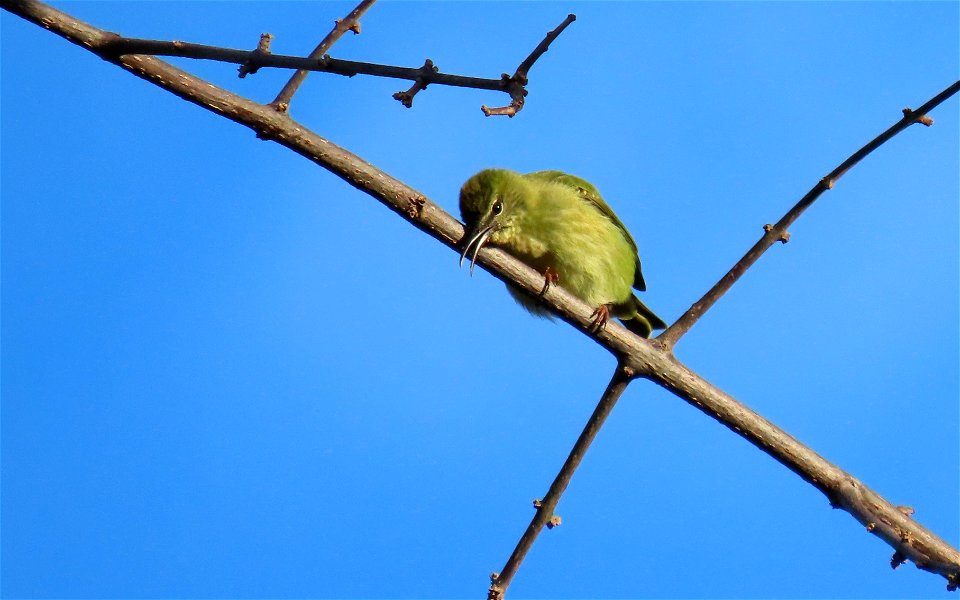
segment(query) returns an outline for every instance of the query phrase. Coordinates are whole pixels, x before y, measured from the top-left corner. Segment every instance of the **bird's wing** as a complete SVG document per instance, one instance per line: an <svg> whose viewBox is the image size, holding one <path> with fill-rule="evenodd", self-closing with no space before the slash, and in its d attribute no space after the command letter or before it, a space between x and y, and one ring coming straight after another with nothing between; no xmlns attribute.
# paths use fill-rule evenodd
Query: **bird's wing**
<svg viewBox="0 0 960 600"><path fill-rule="evenodd" d="M636 264L634 288L645 292L646 286L642 274L637 245L628 230L615 213L604 200L597 189L589 182L581 178L556 170L547 170L527 173L526 177L544 182L560 184L577 191L581 198L591 203L604 215L619 228L637 256Z"/></svg>

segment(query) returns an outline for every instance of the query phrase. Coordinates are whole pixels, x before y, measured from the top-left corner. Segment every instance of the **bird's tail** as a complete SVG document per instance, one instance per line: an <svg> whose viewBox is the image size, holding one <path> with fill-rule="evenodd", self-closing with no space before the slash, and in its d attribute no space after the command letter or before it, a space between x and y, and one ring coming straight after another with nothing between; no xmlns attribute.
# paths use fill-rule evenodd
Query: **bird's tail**
<svg viewBox="0 0 960 600"><path fill-rule="evenodd" d="M645 338L650 338L652 331L665 329L668 325L650 309L644 303L634 296L633 301L636 312L635 315L621 319L624 325L631 331Z"/></svg>

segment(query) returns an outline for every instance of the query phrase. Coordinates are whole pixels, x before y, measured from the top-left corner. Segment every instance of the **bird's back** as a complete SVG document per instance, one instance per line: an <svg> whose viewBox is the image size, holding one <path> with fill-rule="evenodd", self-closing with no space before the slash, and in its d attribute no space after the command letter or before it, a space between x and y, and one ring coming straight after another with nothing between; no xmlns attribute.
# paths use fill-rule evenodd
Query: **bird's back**
<svg viewBox="0 0 960 600"><path fill-rule="evenodd" d="M633 287L641 291L646 291L646 286L643 276L636 243L623 223L602 197L597 188L587 181L579 177L556 170L546 170L527 173L524 177L532 181L544 184L563 186L576 193L581 200L591 204L618 229L631 248L635 261L635 267Z"/></svg>

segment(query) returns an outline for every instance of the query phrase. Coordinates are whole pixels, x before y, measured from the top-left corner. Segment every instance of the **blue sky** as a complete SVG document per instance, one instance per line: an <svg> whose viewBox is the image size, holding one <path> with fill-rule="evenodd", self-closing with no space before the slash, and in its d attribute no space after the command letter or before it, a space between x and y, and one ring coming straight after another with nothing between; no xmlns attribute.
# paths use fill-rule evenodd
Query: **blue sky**
<svg viewBox="0 0 960 600"><path fill-rule="evenodd" d="M502 566L591 411L615 363L605 351L567 326L527 316L488 273L458 269L456 256L326 171L228 121L188 104L7 13L2 13L2 587L3 597L477 598L485 594L488 573ZM294 118L413 186L455 214L458 186L480 168L563 169L593 181L637 238L649 290L642 299L672 322L816 181L862 144L958 78L958 3L714 3L382 2L363 19L363 35L341 39L332 56L418 67L428 56L445 72L494 77L513 68L570 11L579 18L532 69L526 109L515 119L484 119L478 106L506 103L502 94L431 86L406 110L389 96L407 82L312 74L291 105ZM679 344L679 359L896 503L914 506L916 518L954 545L958 544L958 196L958 99L937 109L934 128L911 127L850 172L793 227L791 243L774 247ZM654 385L637 381L625 394L558 507L565 524L541 536L509 591L512 598L949 598L942 579L908 566L889 569L890 549L799 478L721 426ZM95 25L133 36L253 48L261 32L272 32L274 53L306 54L352 4L291 2L64 2L56 5ZM261 102L271 100L288 75L266 70L240 81L231 65L178 61L181 66Z"/></svg>

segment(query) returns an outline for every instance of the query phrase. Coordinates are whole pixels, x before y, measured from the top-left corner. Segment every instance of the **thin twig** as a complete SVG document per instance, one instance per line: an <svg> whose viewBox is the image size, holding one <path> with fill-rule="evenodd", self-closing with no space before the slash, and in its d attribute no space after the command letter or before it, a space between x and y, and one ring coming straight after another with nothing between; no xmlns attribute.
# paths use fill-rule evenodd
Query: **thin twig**
<svg viewBox="0 0 960 600"><path fill-rule="evenodd" d="M788 229L810 205L837 182L847 171L884 143L917 121L929 127L933 122L927 113L960 90L960 81L954 83L915 111L908 108L903 109L903 116L900 120L849 157L820 181L774 225L764 225L765 232L755 245L699 300L695 303L673 324L655 339L664 349L671 350L677 342L697 321L707 311L711 308L756 261L776 242L786 243L789 239Z"/></svg>
<svg viewBox="0 0 960 600"><path fill-rule="evenodd" d="M488 107L482 104L481 109L485 116L496 116L503 115L513 118L523 107L527 93L526 86L529 80L529 70L538 59L548 50L550 45L570 24L576 20L576 15L571 13L555 29L548 33L544 39L520 64L512 77L506 74L502 75L501 82L506 92L511 96L511 103L503 107Z"/></svg>
<svg viewBox="0 0 960 600"><path fill-rule="evenodd" d="M488 600L502 600L517 570L543 528L557 522L554 511L562 495L587 451L618 400L635 374L631 369L618 365L598 404L572 449L558 474L543 499L535 502L536 513L506 563L501 572L491 574L491 585L488 591Z"/></svg>
<svg viewBox="0 0 960 600"><path fill-rule="evenodd" d="M315 58L275 54L261 50L262 45L253 51L226 48L180 41L166 41L123 37L106 31L103 46L96 51L102 55L112 55L111 61L122 55L173 56L183 58L218 61L241 65L241 74L254 73L261 68L285 68L329 73L349 77L364 75L410 80L414 82L414 88L393 95L407 107L406 94L410 94L412 107L412 89L418 91L432 84L505 92L514 99L510 106L499 109L489 109L491 114L514 115L522 105L526 90L515 77L504 76L498 79L463 76L439 72L429 58L423 67L414 68L338 59L325 55ZM282 112L280 105L274 100L270 105Z"/></svg>
<svg viewBox="0 0 960 600"><path fill-rule="evenodd" d="M346 31L352 31L356 35L360 33L360 24L359 19L377 0L363 0L343 19L337 20L333 29L310 54L307 58L318 59L324 56ZM277 110L281 112L287 111L293 96L307 76L309 69L299 69L288 81L271 104Z"/></svg>
<svg viewBox="0 0 960 600"><path fill-rule="evenodd" d="M541 300L560 317L616 355L621 365L659 384L738 434L824 492L833 506L845 510L894 549L898 559L907 558L917 567L946 577L948 589L955 589L960 581L960 552L854 478L696 374L655 343L641 339L613 321L599 333L592 329L592 308L557 284L544 294ZM114 63L137 76L188 101L256 131L260 137L274 141L311 160L377 200L422 231L459 253L464 229L458 221L414 189L271 108L228 92L169 64L148 56L117 56L106 51L115 35L94 27L36 0L0 0L2 7ZM544 284L542 274L497 248L483 248L477 260L489 273L536 296ZM927 112L936 104L926 103L923 108Z"/></svg>
<svg viewBox="0 0 960 600"><path fill-rule="evenodd" d="M115 34L108 34L109 38L98 53L116 56L130 55L174 56L184 58L208 60L247 65L252 71L261 68L282 68L331 73L348 77L352 77L359 74L416 81L422 79L426 82L459 87L502 91L504 86L500 80L447 74L431 69L404 67L338 59L324 55L318 59L226 48L176 41L167 41L120 37Z"/></svg>

